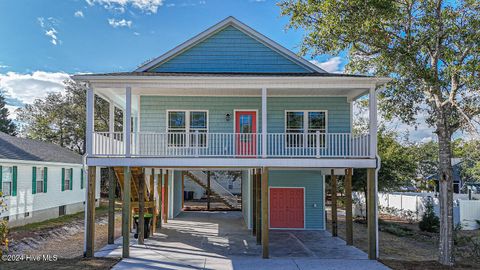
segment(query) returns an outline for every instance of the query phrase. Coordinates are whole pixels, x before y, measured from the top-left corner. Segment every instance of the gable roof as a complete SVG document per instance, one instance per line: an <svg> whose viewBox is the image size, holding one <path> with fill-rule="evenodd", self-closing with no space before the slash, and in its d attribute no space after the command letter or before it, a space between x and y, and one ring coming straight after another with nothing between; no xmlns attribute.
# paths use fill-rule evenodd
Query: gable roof
<svg viewBox="0 0 480 270"><path fill-rule="evenodd" d="M74 152L54 144L45 142L11 136L0 131L0 159L24 160L29 161L54 162L62 163L83 164L83 160L82 156Z"/></svg>
<svg viewBox="0 0 480 270"><path fill-rule="evenodd" d="M327 73L326 71L303 58L298 56L289 50L277 43L244 24L235 18L230 16L199 34L164 54L138 67L134 72L152 72L156 68L162 65L190 49L191 49L209 38L230 27L239 30L244 34L262 44L304 70L303 73Z"/></svg>

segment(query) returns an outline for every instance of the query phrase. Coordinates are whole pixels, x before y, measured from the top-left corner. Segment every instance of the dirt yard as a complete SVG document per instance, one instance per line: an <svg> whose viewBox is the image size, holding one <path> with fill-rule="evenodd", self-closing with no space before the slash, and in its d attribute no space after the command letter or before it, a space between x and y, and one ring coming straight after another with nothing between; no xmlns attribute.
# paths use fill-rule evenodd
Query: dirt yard
<svg viewBox="0 0 480 270"><path fill-rule="evenodd" d="M417 224L413 224L386 216L381 216L379 237L380 261L386 265L393 269L417 269L426 270L433 269L437 270L446 269L480 269L480 258L473 253L473 245L469 239L476 238L480 240L480 231L459 231L455 239L456 244L455 247L456 263L455 267L445 267L437 263L438 245L438 235L420 231ZM362 250L367 251L368 247L367 236L367 227L365 222L357 220L354 224L354 245ZM338 233L341 238L345 239L345 216L339 213L338 220ZM328 221L327 229L331 231L331 223ZM330 212L328 216L330 219Z"/></svg>
<svg viewBox="0 0 480 270"><path fill-rule="evenodd" d="M84 212L39 223L31 224L21 227L13 228L9 234L9 255L27 255L31 258L44 255L56 256L59 259L46 262L31 261L13 262L0 262L0 269L98 269L109 269L119 261L119 259L103 258L83 259L83 253L84 231L83 225L84 219ZM95 250L98 250L107 244L107 211L106 206L102 204L96 211ZM115 223L115 237L119 237L121 233L121 216L117 211Z"/></svg>

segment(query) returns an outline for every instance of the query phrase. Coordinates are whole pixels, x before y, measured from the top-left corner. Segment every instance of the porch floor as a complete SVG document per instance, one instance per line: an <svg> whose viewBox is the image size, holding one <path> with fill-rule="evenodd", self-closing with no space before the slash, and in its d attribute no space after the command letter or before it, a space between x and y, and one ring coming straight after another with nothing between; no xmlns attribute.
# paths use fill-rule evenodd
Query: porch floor
<svg viewBox="0 0 480 270"><path fill-rule="evenodd" d="M380 269L389 269L379 262L368 260L366 254L355 247L347 246L343 240L331 237L330 233L326 231L286 231L270 230L270 251L271 259L261 259L261 245L257 245L254 236L246 229L241 212L183 212L173 220L168 221L168 224L164 224L160 232L145 240L145 245L136 245L136 239L131 239L130 258L120 261L113 269L255 269ZM94 255L101 257L121 257L121 237L113 245L108 245Z"/></svg>

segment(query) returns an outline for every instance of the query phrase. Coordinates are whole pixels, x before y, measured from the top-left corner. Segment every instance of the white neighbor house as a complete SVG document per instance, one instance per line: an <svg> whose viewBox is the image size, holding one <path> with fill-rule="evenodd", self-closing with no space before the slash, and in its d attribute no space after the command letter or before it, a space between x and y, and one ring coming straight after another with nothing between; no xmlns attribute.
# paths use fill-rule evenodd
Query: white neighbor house
<svg viewBox="0 0 480 270"><path fill-rule="evenodd" d="M86 176L84 174L82 162L82 156L78 154L54 144L27 139L15 137L0 132L0 188L4 196L8 211L1 212L0 217L9 221L9 226L13 227L54 218L66 214L72 214L84 210ZM100 197L99 186L98 182L96 198Z"/></svg>

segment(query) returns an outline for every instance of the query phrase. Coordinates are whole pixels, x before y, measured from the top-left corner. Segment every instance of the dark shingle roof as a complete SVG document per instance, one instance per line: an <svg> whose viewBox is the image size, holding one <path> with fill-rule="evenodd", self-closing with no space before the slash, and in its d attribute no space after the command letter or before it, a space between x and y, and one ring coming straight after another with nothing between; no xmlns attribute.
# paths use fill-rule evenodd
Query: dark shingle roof
<svg viewBox="0 0 480 270"><path fill-rule="evenodd" d="M332 73L321 73L317 72L301 73L257 73L217 72L117 72L113 73L107 73L87 74L83 74L79 76L96 76L100 77L105 76L147 76L183 76L216 77L240 77L244 76L259 77L271 76L274 77L278 76L279 77L283 76L292 77L371 77L373 76L361 75L346 74Z"/></svg>
<svg viewBox="0 0 480 270"><path fill-rule="evenodd" d="M82 156L74 152L51 143L16 137L0 132L0 159L9 159L20 160L37 161L52 162L67 163L82 164L83 162Z"/></svg>

